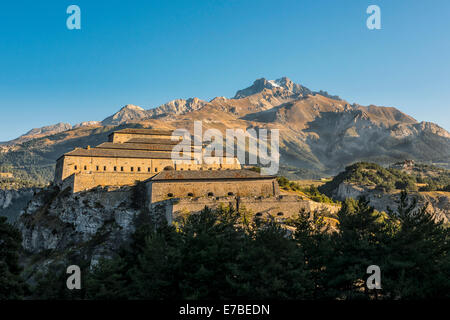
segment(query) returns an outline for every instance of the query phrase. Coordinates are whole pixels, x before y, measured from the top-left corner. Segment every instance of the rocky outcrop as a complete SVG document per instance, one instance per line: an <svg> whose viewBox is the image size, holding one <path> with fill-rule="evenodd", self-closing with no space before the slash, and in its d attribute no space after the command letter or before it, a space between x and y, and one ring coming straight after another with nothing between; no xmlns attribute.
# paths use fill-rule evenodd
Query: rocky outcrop
<svg viewBox="0 0 450 320"><path fill-rule="evenodd" d="M112 256L122 246L127 243L135 229L135 224L141 210L134 208L132 201L133 187L125 187L113 190L98 188L89 192L73 194L68 190L61 191L56 187L49 187L36 195L21 214L17 224L23 238L23 247L30 255L37 255L50 250L61 259L68 259L67 253L75 251L93 266L98 262L99 257L105 257Z"/></svg>
<svg viewBox="0 0 450 320"><path fill-rule="evenodd" d="M208 103L195 97L194 98L190 98L186 100L184 99L179 99L173 100L169 102L154 109L148 110L149 117L156 118L154 117L159 117L171 115L180 115L201 109Z"/></svg>
<svg viewBox="0 0 450 320"><path fill-rule="evenodd" d="M28 202L33 196L37 189L33 188L26 188L24 189L15 190L13 189L0 189L0 216L6 216L11 222L15 221L18 217L22 209L24 209Z"/></svg>
<svg viewBox="0 0 450 320"><path fill-rule="evenodd" d="M129 104L120 109L118 112L102 121L101 124L105 126L110 125L119 125L125 123L129 123L138 122L148 117L148 112L141 107Z"/></svg>
<svg viewBox="0 0 450 320"><path fill-rule="evenodd" d="M93 126L97 126L101 125L101 122L99 121L84 121L86 122L82 122L73 126L73 129L81 128L82 127Z"/></svg>
<svg viewBox="0 0 450 320"><path fill-rule="evenodd" d="M344 182L340 184L336 190L332 192L332 197L338 200L343 201L348 198L358 199L363 195L377 211L386 211L388 207L394 209L397 207L399 198L399 191L392 193L387 193L377 190L372 187L358 185ZM450 192L416 192L414 193L410 193L409 197L415 197L418 202L418 206L427 206L427 211L431 214L433 214L436 220L442 220L446 223L450 222Z"/></svg>
<svg viewBox="0 0 450 320"><path fill-rule="evenodd" d="M421 194L423 201L427 203L427 211L435 215L438 219L442 219L446 222L450 221L450 192L441 192L437 191L435 192L422 192Z"/></svg>
<svg viewBox="0 0 450 320"><path fill-rule="evenodd" d="M261 92L265 89L280 89L285 90L289 92L298 96L303 96L313 94L313 92L307 88L301 85L294 83L290 79L286 77L281 78L276 80L268 80L264 78L258 79L254 81L253 85L247 88L240 90L235 94L234 99L239 99L247 97Z"/></svg>

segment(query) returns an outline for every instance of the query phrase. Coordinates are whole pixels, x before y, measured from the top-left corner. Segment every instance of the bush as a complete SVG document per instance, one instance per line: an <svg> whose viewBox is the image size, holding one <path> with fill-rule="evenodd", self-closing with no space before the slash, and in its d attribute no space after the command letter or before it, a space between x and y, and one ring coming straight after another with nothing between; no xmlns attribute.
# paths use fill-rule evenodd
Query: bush
<svg viewBox="0 0 450 320"><path fill-rule="evenodd" d="M307 195L310 199L316 202L327 203L338 203L324 194L322 194L316 186L312 185L308 186L310 187L303 188L298 184L294 182L288 180L286 177L281 176L276 178L280 187L285 190L292 191L300 191Z"/></svg>

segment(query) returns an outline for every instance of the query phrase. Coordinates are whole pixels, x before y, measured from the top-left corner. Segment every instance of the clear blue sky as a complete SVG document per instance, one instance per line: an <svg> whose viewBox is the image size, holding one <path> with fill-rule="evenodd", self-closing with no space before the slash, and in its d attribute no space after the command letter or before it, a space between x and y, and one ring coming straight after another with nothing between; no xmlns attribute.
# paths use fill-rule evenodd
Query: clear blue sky
<svg viewBox="0 0 450 320"><path fill-rule="evenodd" d="M272 79L285 76L314 90L326 90L351 102L398 107L418 120L432 121L450 130L450 1L391 1L335 1L232 0L228 1L110 1L28 1L2 1L0 9L0 141L12 139L32 128L60 122L77 123L90 120L102 120L126 104L134 104L149 109L176 98L198 97L207 100L220 96L232 97L237 90L249 86L257 77ZM82 30L66 29L66 7L76 3L81 9ZM366 29L366 7L371 4L380 5L382 30Z"/></svg>

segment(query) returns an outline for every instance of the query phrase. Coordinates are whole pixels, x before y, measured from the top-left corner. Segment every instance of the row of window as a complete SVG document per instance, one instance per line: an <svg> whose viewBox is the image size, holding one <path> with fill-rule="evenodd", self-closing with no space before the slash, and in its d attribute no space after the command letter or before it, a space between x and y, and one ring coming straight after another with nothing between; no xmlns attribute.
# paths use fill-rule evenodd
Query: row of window
<svg viewBox="0 0 450 320"><path fill-rule="evenodd" d="M119 171L118 167L117 166L113 166L113 171ZM122 165L120 168L121 173L125 171L125 169ZM101 167L100 166L96 166L96 171L101 171L100 169ZM87 171L88 170L86 164L84 167L83 165L83 170ZM103 166L102 171L107 171L107 167L105 166ZM137 167L137 172L142 172L141 169L141 167ZM130 172L134 172L134 167L130 167ZM151 172L151 168L149 166L147 169L147 172ZM74 167L75 172L77 169L78 171L78 167L76 164ZM154 168L154 172L158 172L158 168ZM166 169L166 168L163 170L174 170L172 169ZM185 169L181 168L179 169L182 171ZM212 168L208 168L208 170L212 170ZM203 170L203 168L200 168L200 170ZM230 170L228 167L226 170ZM189 171L192 169L188 168ZM218 170L221 170L219 167Z"/></svg>
<svg viewBox="0 0 450 320"><path fill-rule="evenodd" d="M259 212L255 214L255 216L260 217L264 214L260 212ZM174 195L173 193L169 193L166 195L170 198L174 197ZM278 211L277 216L283 216L284 214L283 212L279 212ZM192 193L188 193L187 195L188 197L192 197L195 195ZM208 196L214 196L214 193L210 192L209 191ZM229 197L235 194L232 192L228 192Z"/></svg>
<svg viewBox="0 0 450 320"><path fill-rule="evenodd" d="M255 216L260 217L264 214L260 212L259 212L255 214ZM283 212L279 212L278 211L277 216L282 216L285 214Z"/></svg>
<svg viewBox="0 0 450 320"><path fill-rule="evenodd" d="M121 166L120 167L114 166L113 169L113 171L119 171L123 172L125 171L125 167ZM130 172L134 172L135 167L130 167ZM141 167L137 167L137 172L142 172ZM87 171L88 170L86 164L84 167L83 165L83 170ZM103 171L107 171L107 167L105 166L102 167ZM96 171L100 171L100 166L96 166ZM78 166L76 164L74 167L74 170L78 170ZM147 169L147 172L151 172L151 168L149 166ZM158 168L154 168L154 172L158 172Z"/></svg>
<svg viewBox="0 0 450 320"><path fill-rule="evenodd" d="M215 195L214 194L213 192L209 192L208 191L207 196L211 197ZM167 196L171 198L172 197L174 197L174 194L172 193L168 193ZM232 192L228 192L227 196L232 196L235 194ZM188 197L192 197L195 195L192 193L188 193L187 195Z"/></svg>

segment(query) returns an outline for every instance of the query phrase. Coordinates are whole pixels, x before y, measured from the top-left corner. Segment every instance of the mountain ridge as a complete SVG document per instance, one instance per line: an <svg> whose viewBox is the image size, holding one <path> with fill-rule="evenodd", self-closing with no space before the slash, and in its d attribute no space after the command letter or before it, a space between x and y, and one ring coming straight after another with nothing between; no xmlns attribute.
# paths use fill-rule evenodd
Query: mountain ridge
<svg viewBox="0 0 450 320"><path fill-rule="evenodd" d="M192 131L194 121L202 119L204 129L215 128L223 132L227 129L239 128L243 129L254 128L280 129L280 140L281 166L293 174L299 170L309 170L318 175L330 175L342 170L347 165L357 161L372 161L382 164L386 164L408 159L450 167L450 134L435 123L418 121L394 107L364 106L337 98L323 91L315 92L301 85L293 83L290 79L284 77L276 80L256 79L251 86L237 91L233 98L217 97L207 101L196 98L172 100L156 108L147 110L135 105L125 105L117 112L101 121L86 122L73 126L69 130L36 131L37 135L24 137L0 146L0 162L25 170L27 165L36 166L44 165L48 166L63 153L69 151L74 147L84 147L105 139L104 135L118 128L134 126L145 128L163 128L168 129L185 128Z"/></svg>
<svg viewBox="0 0 450 320"><path fill-rule="evenodd" d="M57 133L78 128L83 126L100 125L104 126L113 125L119 125L129 123L137 123L141 121L173 115L180 115L201 109L210 104L216 106L233 104L236 100L247 99L246 104L251 105L253 100L257 100L260 110L270 109L288 101L306 99L310 96L319 96L336 101L344 102L348 108L367 110L374 120L383 113L382 117L393 110L393 112L403 119L395 119L401 122L417 122L415 119L393 107L382 107L373 105L363 106L355 103L351 104L337 96L328 94L327 90L313 91L299 84L295 83L287 77L283 77L275 80L269 80L262 78L255 80L251 86L237 91L233 98L216 97L207 102L196 97L185 99L175 99L170 101L155 108L147 109L132 104L128 104L124 106L117 112L101 121L87 121L71 126L70 124L61 122L56 124L32 129L23 135L11 141L2 142L3 144L7 143L22 142L24 137L28 137ZM237 108L229 107L221 110L227 110L232 113ZM446 130L432 122L428 122L439 127L438 131ZM268 98L268 101L260 102L266 98ZM362 114L362 118L369 115ZM267 102L273 104L269 107Z"/></svg>

